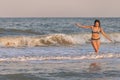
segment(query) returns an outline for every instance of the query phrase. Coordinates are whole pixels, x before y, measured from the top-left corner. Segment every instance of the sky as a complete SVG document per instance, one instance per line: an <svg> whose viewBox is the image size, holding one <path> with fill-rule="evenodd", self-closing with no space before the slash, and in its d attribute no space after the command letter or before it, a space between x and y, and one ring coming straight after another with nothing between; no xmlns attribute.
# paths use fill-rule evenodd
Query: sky
<svg viewBox="0 0 120 80"><path fill-rule="evenodd" d="M120 0L0 0L0 17L120 17Z"/></svg>

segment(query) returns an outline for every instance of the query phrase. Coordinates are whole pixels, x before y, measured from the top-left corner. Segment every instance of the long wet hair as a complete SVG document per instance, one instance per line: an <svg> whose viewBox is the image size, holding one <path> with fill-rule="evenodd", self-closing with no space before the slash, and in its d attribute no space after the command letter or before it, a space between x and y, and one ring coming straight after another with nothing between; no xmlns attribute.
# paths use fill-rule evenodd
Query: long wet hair
<svg viewBox="0 0 120 80"><path fill-rule="evenodd" d="M99 19L98 21L97 18L94 22L94 28L97 21L99 23L99 27L101 27L101 23Z"/></svg>

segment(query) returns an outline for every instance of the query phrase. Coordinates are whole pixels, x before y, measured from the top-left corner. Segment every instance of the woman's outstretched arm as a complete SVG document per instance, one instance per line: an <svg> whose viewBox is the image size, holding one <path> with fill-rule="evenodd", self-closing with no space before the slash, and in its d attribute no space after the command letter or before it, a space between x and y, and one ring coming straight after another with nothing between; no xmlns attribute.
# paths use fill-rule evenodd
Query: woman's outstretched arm
<svg viewBox="0 0 120 80"><path fill-rule="evenodd" d="M80 28L91 28L93 26L84 26L78 23L74 24Z"/></svg>
<svg viewBox="0 0 120 80"><path fill-rule="evenodd" d="M101 27L101 31L102 35L110 41L112 42L112 41L109 36L105 33L103 29Z"/></svg>

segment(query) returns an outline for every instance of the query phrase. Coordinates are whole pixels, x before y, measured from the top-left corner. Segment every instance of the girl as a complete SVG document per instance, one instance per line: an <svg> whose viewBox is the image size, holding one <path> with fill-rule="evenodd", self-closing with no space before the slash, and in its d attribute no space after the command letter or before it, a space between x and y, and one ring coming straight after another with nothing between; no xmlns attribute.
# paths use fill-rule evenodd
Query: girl
<svg viewBox="0 0 120 80"><path fill-rule="evenodd" d="M112 41L103 30L101 27L100 22L99 20L95 20L94 23L94 25L92 26L84 26L78 23L74 24L77 26L81 28L90 28L92 31L91 42L96 54L98 54L100 45L100 33L110 41Z"/></svg>

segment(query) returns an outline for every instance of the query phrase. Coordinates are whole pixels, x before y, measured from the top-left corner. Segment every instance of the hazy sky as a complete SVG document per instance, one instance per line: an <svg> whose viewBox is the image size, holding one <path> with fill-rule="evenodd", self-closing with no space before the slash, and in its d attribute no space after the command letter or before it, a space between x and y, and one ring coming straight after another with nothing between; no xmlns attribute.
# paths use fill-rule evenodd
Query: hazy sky
<svg viewBox="0 0 120 80"><path fill-rule="evenodd" d="M0 0L0 17L120 17L120 0Z"/></svg>

